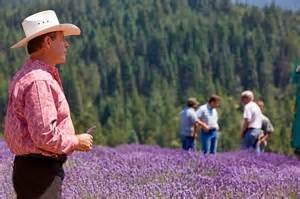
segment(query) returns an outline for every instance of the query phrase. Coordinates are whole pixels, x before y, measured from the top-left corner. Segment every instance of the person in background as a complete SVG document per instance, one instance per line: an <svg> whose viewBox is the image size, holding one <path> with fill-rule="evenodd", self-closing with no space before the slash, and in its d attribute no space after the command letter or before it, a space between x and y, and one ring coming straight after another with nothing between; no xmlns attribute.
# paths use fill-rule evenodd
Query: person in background
<svg viewBox="0 0 300 199"><path fill-rule="evenodd" d="M262 115L262 125L261 129L263 133L259 136L258 140L257 145L259 145L258 150L259 148L261 152L264 152L267 145L267 142L271 135L274 131L274 128L268 117L267 117L263 114ZM258 100L256 103L260 108L263 113L264 108L264 102L262 100Z"/></svg>
<svg viewBox="0 0 300 199"><path fill-rule="evenodd" d="M240 134L241 134L242 142L242 149L254 149L258 152L260 151L260 147L261 146L257 145L258 139L261 133L262 121L262 113L259 107L254 101L254 96L252 92L252 91L247 90L241 93L241 101L244 106L243 119L243 123L242 128Z"/></svg>
<svg viewBox="0 0 300 199"><path fill-rule="evenodd" d="M197 117L203 122L208 125L209 129L210 130L206 131L202 129L200 133L201 133L200 141L202 146L202 150L204 154L209 154L207 153L215 154L217 151L217 146L219 134L218 114L217 109L219 107L220 103L220 97L217 95L213 95L209 98L208 103L207 103L199 107L197 111Z"/></svg>
<svg viewBox="0 0 300 199"><path fill-rule="evenodd" d="M189 98L187 101L186 107L180 112L180 133L182 144L182 148L185 150L194 150L195 148L196 127L200 127L207 131L209 129L207 125L203 122L198 119L196 114L196 110L199 104L197 100L194 98Z"/></svg>
<svg viewBox="0 0 300 199"><path fill-rule="evenodd" d="M65 36L72 35L80 35L80 29L76 26L72 24L60 24L54 11L48 10L27 17L22 23L26 37L11 47L14 48L26 47L29 57L19 71L15 74L10 83L7 110L5 120L5 130L4 134L6 142L11 151L15 156L13 164L13 185L18 199L25 199L48 198L54 199L61 198L62 186L64 175L63 165L66 160L68 155L75 151L82 151L86 152L91 150L93 141L92 135L85 133L76 135L72 122L68 103L64 94L61 80L56 65L65 63L67 51L69 47L69 43L65 40Z"/></svg>

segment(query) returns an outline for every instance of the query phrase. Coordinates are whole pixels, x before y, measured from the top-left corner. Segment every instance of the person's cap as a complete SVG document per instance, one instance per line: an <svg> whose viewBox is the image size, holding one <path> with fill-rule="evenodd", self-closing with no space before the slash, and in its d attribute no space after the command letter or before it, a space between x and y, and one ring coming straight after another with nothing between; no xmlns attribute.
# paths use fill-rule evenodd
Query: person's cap
<svg viewBox="0 0 300 199"><path fill-rule="evenodd" d="M188 97L187 104L189 107L194 107L199 105L199 103L196 98L192 97L190 97L189 99Z"/></svg>
<svg viewBox="0 0 300 199"><path fill-rule="evenodd" d="M52 10L47 10L45 11L39 12L28 17L23 20L22 24L23 30L25 34L25 37L11 47L12 48L16 48L25 47L30 40L44 34L57 31L62 31L64 34L64 36L75 35L80 35L80 30L76 25L67 23L65 24L60 24L55 12Z"/></svg>

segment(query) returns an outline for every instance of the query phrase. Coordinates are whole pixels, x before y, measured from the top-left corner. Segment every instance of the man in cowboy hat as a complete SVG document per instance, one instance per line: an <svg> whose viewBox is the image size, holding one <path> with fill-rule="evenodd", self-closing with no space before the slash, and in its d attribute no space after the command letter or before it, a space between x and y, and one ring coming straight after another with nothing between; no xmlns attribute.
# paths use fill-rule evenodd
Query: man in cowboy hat
<svg viewBox="0 0 300 199"><path fill-rule="evenodd" d="M29 57L21 68L13 77L9 89L9 96L6 116L5 121L5 139L10 149L15 155L13 170L13 184L18 198L60 198L62 181L64 177L63 164L66 160L67 155L75 151L87 151L91 150L93 140L91 135L87 133L76 135L71 118L70 113L69 106L64 94L59 74L56 65L65 63L67 50L70 44L64 39L64 36L71 35L80 35L80 29L76 26L72 24L60 24L54 11L49 10L34 14L26 18L22 23L23 29L25 33L26 37L11 47L14 48L27 47Z"/></svg>

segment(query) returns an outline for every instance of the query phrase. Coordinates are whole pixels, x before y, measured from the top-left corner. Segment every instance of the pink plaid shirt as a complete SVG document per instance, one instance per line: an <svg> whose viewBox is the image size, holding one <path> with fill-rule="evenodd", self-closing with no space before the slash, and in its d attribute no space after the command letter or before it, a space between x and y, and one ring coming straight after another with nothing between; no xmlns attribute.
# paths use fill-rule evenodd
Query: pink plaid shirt
<svg viewBox="0 0 300 199"><path fill-rule="evenodd" d="M68 154L74 151L75 146L78 144L70 114L69 106L64 94L58 72L55 66L48 65L38 60L28 59L21 69L16 73L11 82L9 90L9 98L5 122L5 139L10 149L14 154L19 155L34 153L50 156L60 154Z"/></svg>

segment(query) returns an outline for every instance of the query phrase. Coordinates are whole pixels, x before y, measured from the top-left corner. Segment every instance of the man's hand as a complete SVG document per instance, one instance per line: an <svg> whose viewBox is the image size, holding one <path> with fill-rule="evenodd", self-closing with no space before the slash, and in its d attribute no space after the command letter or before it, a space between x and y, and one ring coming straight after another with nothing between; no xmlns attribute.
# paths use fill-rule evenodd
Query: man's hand
<svg viewBox="0 0 300 199"><path fill-rule="evenodd" d="M77 135L76 135L78 139L79 143L75 149L75 150L82 151L90 151L92 149L93 139L92 135L85 133Z"/></svg>
<svg viewBox="0 0 300 199"><path fill-rule="evenodd" d="M267 141L264 139L259 139L258 142L259 145L263 145L265 148L267 145Z"/></svg>
<svg viewBox="0 0 300 199"><path fill-rule="evenodd" d="M201 127L203 128L205 132L209 132L210 129L208 125L206 125L206 124Z"/></svg>
<svg viewBox="0 0 300 199"><path fill-rule="evenodd" d="M247 118L244 118L243 125L240 133L241 137L241 139L243 139L245 135L246 131L249 126L249 122Z"/></svg>
<svg viewBox="0 0 300 199"><path fill-rule="evenodd" d="M204 122L200 120L198 120L197 123L200 127L201 125L201 129L202 127L204 131L208 132L209 130L209 126Z"/></svg>
<svg viewBox="0 0 300 199"><path fill-rule="evenodd" d="M241 130L240 134L240 138L243 139L245 135L245 132Z"/></svg>

